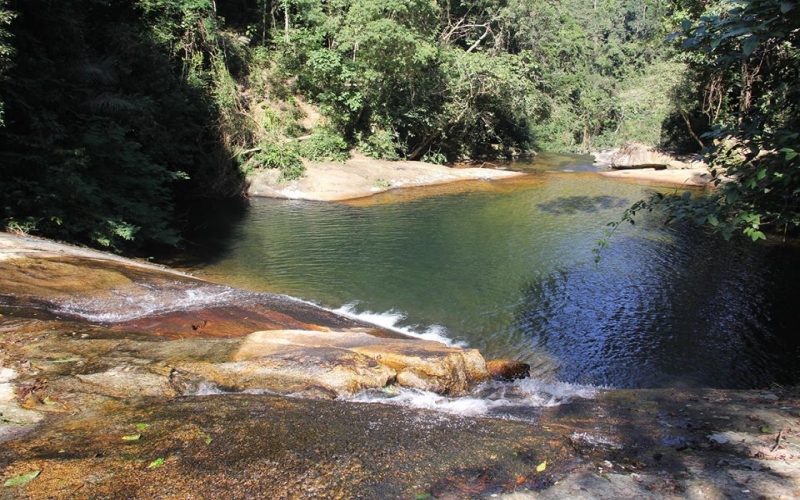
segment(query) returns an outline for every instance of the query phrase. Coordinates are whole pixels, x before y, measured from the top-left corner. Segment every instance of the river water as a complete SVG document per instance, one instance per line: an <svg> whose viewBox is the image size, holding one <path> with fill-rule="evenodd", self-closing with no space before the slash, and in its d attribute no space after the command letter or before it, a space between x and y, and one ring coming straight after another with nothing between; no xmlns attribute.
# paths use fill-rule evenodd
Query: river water
<svg viewBox="0 0 800 500"><path fill-rule="evenodd" d="M753 245L743 241L727 242L698 228L665 226L660 215L643 216L635 226L621 226L597 265L592 252L607 223L619 218L624 209L654 188L606 179L593 172L591 157L572 155L541 155L532 163L515 163L508 167L531 172L524 179L462 183L437 188L400 190L352 203L328 203L253 198L245 211L213 209L204 215L205 225L194 237L195 248L186 260L200 277L257 291L285 293L414 333L480 349L486 358L513 358L530 362L538 379L621 388L672 387L753 388L800 382L800 300L800 251L784 245Z"/></svg>

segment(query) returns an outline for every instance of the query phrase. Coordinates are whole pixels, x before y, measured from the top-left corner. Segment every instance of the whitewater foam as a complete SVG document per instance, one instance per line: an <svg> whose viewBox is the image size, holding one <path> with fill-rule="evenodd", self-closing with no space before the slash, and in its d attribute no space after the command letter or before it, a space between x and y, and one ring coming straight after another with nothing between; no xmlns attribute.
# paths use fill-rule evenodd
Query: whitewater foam
<svg viewBox="0 0 800 500"><path fill-rule="evenodd" d="M512 382L491 381L480 385L471 393L462 397L449 397L434 393L410 388L392 387L379 390L370 390L362 392L346 400L354 402L388 404L431 410L470 417L490 417L520 420L532 420L533 416L525 411L538 408L556 406L567 403L576 398L590 399L595 397L600 388L595 386L534 379L525 379Z"/></svg>
<svg viewBox="0 0 800 500"><path fill-rule="evenodd" d="M346 304L339 308L330 311L346 317L367 322L400 333L425 340L436 341L452 347L466 347L466 343L454 340L447 336L447 330L444 326L435 324L422 327L418 325L405 326L401 326L400 323L407 318L406 314L400 311L392 310L384 312L362 311L357 310L357 302Z"/></svg>
<svg viewBox="0 0 800 500"><path fill-rule="evenodd" d="M167 290L160 290L129 296L117 296L113 300L103 299L73 300L62 305L56 312L81 317L90 321L109 323L124 322L151 315L223 304L231 301L238 291L230 287L211 285L194 288Z"/></svg>

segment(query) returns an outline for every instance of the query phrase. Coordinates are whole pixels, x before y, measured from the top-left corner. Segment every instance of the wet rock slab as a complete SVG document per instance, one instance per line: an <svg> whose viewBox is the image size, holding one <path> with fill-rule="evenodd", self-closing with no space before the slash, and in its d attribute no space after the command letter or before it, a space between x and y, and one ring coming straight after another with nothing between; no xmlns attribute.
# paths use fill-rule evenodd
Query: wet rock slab
<svg viewBox="0 0 800 500"><path fill-rule="evenodd" d="M24 440L7 441L0 450L0 473L4 479L39 470L42 474L25 486L0 489L1 499L70 498L111 498L140 499L163 498L388 498L412 498L427 494L442 498L467 498L501 492L524 484L551 483L569 449L544 447L534 428L523 422L472 419L388 406L251 395L219 395L163 401L148 400L111 403L78 416L54 415L47 424ZM548 457L553 464L548 471L536 472L536 466ZM140 436L133 441L123 436Z"/></svg>
<svg viewBox="0 0 800 500"><path fill-rule="evenodd" d="M0 499L79 498L432 498L437 499L508 498L800 498L800 394L795 388L758 391L671 390L602 392L596 399L580 399L526 412L521 420L469 418L395 406L328 400L368 384L401 383L456 394L489 375L484 361L476 352L413 340L283 296L255 296L141 263L132 263L82 250L68 251L49 242L39 248L0 234L0 481ZM191 397L208 381L228 389L259 389L314 398L305 399L268 394L220 394ZM506 363L508 379L527 368ZM158 308L163 301L178 306Z"/></svg>
<svg viewBox="0 0 800 500"><path fill-rule="evenodd" d="M21 311L40 310L62 325L54 324L54 330L81 332L77 338L53 336L26 344L20 352L31 359L41 359L44 364L66 360L75 368L68 374L71 378L57 382L71 390L114 396L126 393L152 397L192 393L206 381L229 390L260 390L288 393L304 392L315 386L331 396L350 395L363 389L383 387L391 383L448 394L462 394L488 377L484 360L477 351L448 347L438 343L418 340L338 315L308 303L278 295L250 293L210 283L144 263L79 252L47 242L47 253L37 251L37 241L0 234L0 304Z"/></svg>
<svg viewBox="0 0 800 500"><path fill-rule="evenodd" d="M298 498L474 499L494 497L518 500L578 498L587 499L645 498L652 499L715 498L797 498L800 487L798 468L800 449L800 394L795 390L765 392L755 391L607 391L594 400L576 400L566 405L540 409L533 422L469 418L401 407L247 394L173 398L101 398L82 411L50 411L35 431L0 445L0 477L3 481L39 471L39 476L25 485L1 489L0 499L79 498Z"/></svg>

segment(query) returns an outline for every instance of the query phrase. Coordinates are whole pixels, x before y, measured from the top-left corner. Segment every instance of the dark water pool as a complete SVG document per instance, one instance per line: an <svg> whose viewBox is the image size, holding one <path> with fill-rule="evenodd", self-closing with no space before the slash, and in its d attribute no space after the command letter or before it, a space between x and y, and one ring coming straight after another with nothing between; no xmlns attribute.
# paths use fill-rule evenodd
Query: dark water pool
<svg viewBox="0 0 800 500"><path fill-rule="evenodd" d="M693 228L664 227L657 216L646 218L634 227L622 227L597 266L591 253L607 222L617 219L625 208L652 189L609 180L592 173L588 156L549 155L537 163L512 166L531 172L530 178L474 189L421 196L385 195L360 204L330 203L253 199L244 213L213 212L206 215L206 226L195 236L196 249L189 257L200 276L250 289L295 295L334 309L347 305L350 311L380 313L377 319L396 321L398 326L421 332L433 332L481 350L487 358L508 357L530 361L538 376L572 382L621 387L707 386L725 388L748 388L799 382L800 371L800 253L793 247L730 242Z"/></svg>

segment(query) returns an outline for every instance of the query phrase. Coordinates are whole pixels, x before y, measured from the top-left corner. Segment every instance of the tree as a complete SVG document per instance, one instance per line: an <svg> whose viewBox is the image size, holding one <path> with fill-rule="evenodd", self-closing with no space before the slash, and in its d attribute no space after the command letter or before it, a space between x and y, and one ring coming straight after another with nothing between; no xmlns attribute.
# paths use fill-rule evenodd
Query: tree
<svg viewBox="0 0 800 500"><path fill-rule="evenodd" d="M11 60L14 50L10 40L10 34L7 28L15 16L13 12L7 9L7 0L0 0L0 82L4 79L8 71ZM2 96L0 96L0 127L3 127L3 105Z"/></svg>
<svg viewBox="0 0 800 500"><path fill-rule="evenodd" d="M150 243L176 244L179 236L176 203L178 193L193 190L204 177L203 170L219 145L212 126L215 114L212 102L204 89L187 85L169 52L186 50L187 45L169 45L169 25L148 26L139 7L164 8L184 3L150 0L137 4L80 0L28 0L11 4L17 16L9 27L17 54L0 89L5 101L6 126L0 130L0 218L6 228L37 232L41 235L119 249Z"/></svg>
<svg viewBox="0 0 800 500"><path fill-rule="evenodd" d="M530 68L498 46L493 36L499 7L492 2L438 4L429 0L376 1L354 0L335 4L335 12L309 36L323 43L308 52L299 75L301 88L321 104L336 126L362 149L383 156L416 159L438 153L450 159L509 153L512 148L524 149L529 136L527 121L538 92L530 77Z"/></svg>
<svg viewBox="0 0 800 500"><path fill-rule="evenodd" d="M688 196L656 197L649 206L666 206L676 220L687 219L717 228L727 237L740 230L754 241L767 238L764 232L768 228L787 234L800 226L800 75L800 2L785 0L726 0L712 6L696 21L684 20L680 32L675 34L695 77L703 77L703 100L710 113L711 128L704 136L717 190L708 198L694 199Z"/></svg>

